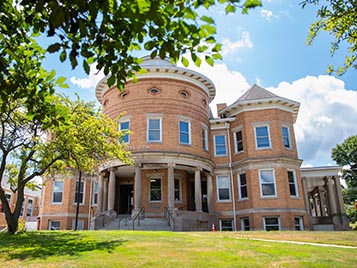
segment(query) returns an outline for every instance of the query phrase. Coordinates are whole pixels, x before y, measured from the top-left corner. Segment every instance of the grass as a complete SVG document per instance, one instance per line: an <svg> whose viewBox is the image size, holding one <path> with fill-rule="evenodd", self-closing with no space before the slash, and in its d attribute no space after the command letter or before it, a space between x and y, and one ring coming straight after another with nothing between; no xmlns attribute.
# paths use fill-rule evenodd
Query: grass
<svg viewBox="0 0 357 268"><path fill-rule="evenodd" d="M357 246L357 232L237 232L204 232L188 233L121 231L81 231L77 232L65 231L49 231L45 232L28 232L23 234L11 236L3 233L0 234L0 262L2 267L99 267L222 267L345 267L357 267L357 248L326 247L310 245L299 245L287 243L276 243L260 241L254 239L266 239L300 241L327 244Z"/></svg>

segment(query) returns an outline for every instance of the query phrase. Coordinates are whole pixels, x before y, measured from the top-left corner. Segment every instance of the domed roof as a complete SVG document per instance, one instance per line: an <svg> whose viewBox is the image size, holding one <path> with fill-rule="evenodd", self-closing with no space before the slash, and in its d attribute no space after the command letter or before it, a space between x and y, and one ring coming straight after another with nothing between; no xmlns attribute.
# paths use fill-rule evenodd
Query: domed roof
<svg viewBox="0 0 357 268"><path fill-rule="evenodd" d="M140 65L147 72L143 74L137 74L138 80L141 78L154 78L158 79L162 78L169 79L181 80L193 84L197 86L206 92L209 97L209 103L214 99L216 92L215 86L211 80L205 76L199 73L192 70L176 66L176 65L171 63L169 59L161 59L160 57L156 57L152 59L150 56L143 57L144 61ZM107 76L97 83L96 90L96 96L99 102L102 103L102 97L105 92L109 89L107 82L109 76Z"/></svg>

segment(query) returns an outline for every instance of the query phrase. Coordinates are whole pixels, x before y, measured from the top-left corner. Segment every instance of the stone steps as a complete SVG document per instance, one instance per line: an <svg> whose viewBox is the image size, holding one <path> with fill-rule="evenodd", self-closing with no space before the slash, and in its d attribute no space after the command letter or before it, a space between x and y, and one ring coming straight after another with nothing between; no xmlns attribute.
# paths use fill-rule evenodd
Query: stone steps
<svg viewBox="0 0 357 268"><path fill-rule="evenodd" d="M134 226L134 230L158 231L171 231L171 229L166 219L162 218L142 218L144 219L140 219L140 226L138 220L136 220ZM129 216L126 221L126 219L122 219L119 225L119 222L120 217L118 217L119 219L116 219L102 227L101 230L133 230L133 222L131 218Z"/></svg>

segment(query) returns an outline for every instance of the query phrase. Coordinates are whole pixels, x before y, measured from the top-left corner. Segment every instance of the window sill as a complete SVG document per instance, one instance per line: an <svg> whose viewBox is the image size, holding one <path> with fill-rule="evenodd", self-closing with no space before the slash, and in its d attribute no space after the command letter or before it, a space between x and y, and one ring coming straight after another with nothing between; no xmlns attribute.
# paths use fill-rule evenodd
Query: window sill
<svg viewBox="0 0 357 268"><path fill-rule="evenodd" d="M231 200L217 200L217 203L230 203L233 201Z"/></svg>
<svg viewBox="0 0 357 268"><path fill-rule="evenodd" d="M247 201L250 199L248 198L242 198L237 200L239 201L237 202Z"/></svg>

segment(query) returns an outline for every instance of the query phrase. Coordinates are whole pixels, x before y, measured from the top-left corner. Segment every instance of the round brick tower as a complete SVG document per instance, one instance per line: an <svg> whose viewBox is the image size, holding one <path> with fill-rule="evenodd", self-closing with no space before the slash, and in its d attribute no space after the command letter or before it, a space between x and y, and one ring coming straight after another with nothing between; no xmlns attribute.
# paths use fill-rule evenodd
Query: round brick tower
<svg viewBox="0 0 357 268"><path fill-rule="evenodd" d="M96 90L96 95L103 108L103 113L114 119L118 118L118 128L124 130L129 129L131 133L123 137L134 160L134 166L127 166L114 159L102 168L99 183L99 202L97 211L114 211L118 213L125 213L132 208L133 215L144 209L147 216L158 217L165 211L181 210L198 212L207 211L213 206L210 195L212 194L212 174L214 166L209 148L210 109L209 104L215 96L215 88L210 79L196 72L173 65L168 60L146 57L141 65L147 72L139 75L136 83L130 80L126 84L123 91L119 91L116 86L109 88L107 84L107 77L98 83Z"/></svg>

